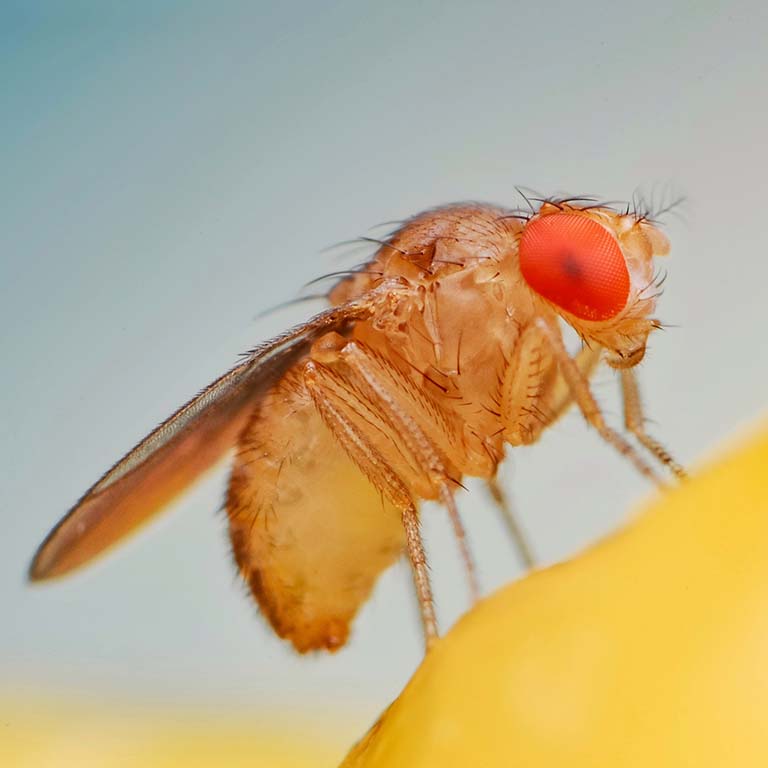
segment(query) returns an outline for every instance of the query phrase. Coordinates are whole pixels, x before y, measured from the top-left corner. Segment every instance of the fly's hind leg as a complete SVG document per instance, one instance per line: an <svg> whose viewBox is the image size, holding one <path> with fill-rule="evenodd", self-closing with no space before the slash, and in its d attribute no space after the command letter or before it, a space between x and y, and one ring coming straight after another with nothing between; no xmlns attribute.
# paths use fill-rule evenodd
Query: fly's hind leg
<svg viewBox="0 0 768 768"><path fill-rule="evenodd" d="M471 595L474 601L479 597L479 588L474 564L453 495L454 486L460 486L462 455L461 441L456 438L457 425L444 410L392 364L362 343L331 333L318 340L312 350L312 373L322 384L323 391L339 413L377 455L377 466L385 467L406 491L409 499L434 499L442 502L448 511L466 571ZM385 492L382 482L370 473L371 479Z"/></svg>
<svg viewBox="0 0 768 768"><path fill-rule="evenodd" d="M677 463L665 448L645 431L645 422L639 390L635 373L633 369L622 369L620 373L621 377L621 384L624 407L624 419L627 430L634 435L637 439L659 462L667 467L679 479L687 478L687 474L681 465Z"/></svg>
<svg viewBox="0 0 768 768"><path fill-rule="evenodd" d="M437 498L447 509L465 569L472 603L479 599L480 591L475 564L469 548L465 530L454 499L452 484L459 484L455 468L450 470L452 442L446 433L447 425L440 422L439 408L422 394L390 364L358 342L350 341L344 345L339 354L347 368L352 379L365 394L366 399L387 425L399 444L399 450L409 455L413 472L409 473L412 479L425 488L423 498Z"/></svg>
<svg viewBox="0 0 768 768"><path fill-rule="evenodd" d="M432 646L438 636L438 628L430 579L417 509L405 485L345 411L337 399L338 390L332 373L310 361L304 368L304 382L320 414L333 435L367 477L392 503L400 511L405 532L408 557L412 568L427 650Z"/></svg>

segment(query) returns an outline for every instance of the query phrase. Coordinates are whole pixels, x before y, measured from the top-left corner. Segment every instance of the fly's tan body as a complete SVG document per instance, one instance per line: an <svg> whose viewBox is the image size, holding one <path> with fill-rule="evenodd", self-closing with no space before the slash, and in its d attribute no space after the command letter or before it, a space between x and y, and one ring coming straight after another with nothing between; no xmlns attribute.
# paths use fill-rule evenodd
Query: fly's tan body
<svg viewBox="0 0 768 768"><path fill-rule="evenodd" d="M276 632L302 651L339 648L346 642L351 622L381 572L406 551L412 566L428 648L438 633L425 552L419 530L419 501L435 499L447 507L475 595L479 592L454 497L466 474L486 479L496 500L502 500L494 478L507 446L529 445L573 402L591 426L651 480L659 479L635 446L607 425L589 389L589 377L601 358L620 371L627 429L652 455L678 476L685 474L659 443L646 434L633 368L642 359L648 334L657 326L652 258L667 253L668 241L643 215L555 200L526 215L486 205L458 205L433 210L412 219L383 244L367 267L342 280L330 293L331 308L258 349L165 421L91 488L41 545L29 572L35 581L60 575L82 565L138 527L234 446L236 451L226 503L234 555L241 574ZM563 341L560 321L570 324L585 342L582 352L570 356ZM540 243L534 236L561 239L541 272ZM599 251L597 277L584 278L594 267L591 251ZM585 233L581 241L562 240L569 232ZM523 270L521 239L530 236Z"/></svg>
<svg viewBox="0 0 768 768"><path fill-rule="evenodd" d="M423 550L417 536L417 504L422 498L443 501L450 511L470 574L473 570L452 496L465 475L493 479L506 445L530 444L563 412L574 396L560 367L548 333L559 333L558 313L528 287L518 266L518 242L525 222L491 206L463 206L435 210L414 219L385 244L362 272L340 283L329 295L332 302L341 306L368 296L380 297L370 316L355 323L346 336L333 331L320 337L300 365L301 374L277 388L295 411L316 420L319 415L335 441L387 502L405 518L406 541L415 569L428 639L436 633L429 582L421 565ZM325 636L308 629L319 625L314 611L322 595L338 594L338 585L325 581L339 566L307 567L315 556L281 567L292 546L264 546L262 530L252 528L254 509L281 501L281 510L270 525L290 530L294 540L304 539L285 512L285 494L300 493L297 519L303 519L327 472L301 473L292 480L285 472L284 457L304 453L283 443L265 457L265 436L283 433L293 421L278 409L260 412L245 435L254 447L241 453L235 467L229 506L237 559L254 592L280 633L289 636L301 651L317 645L333 649L345 641L347 628L361 597L357 593L330 622ZM392 561L395 545L382 557L373 557L382 542L397 542L398 533L392 528L393 539L376 530L394 518L389 508L380 515L380 525L369 525L371 550L359 543L342 560L349 569L341 580L371 588L381 566ZM623 317L596 329L618 357L646 341L653 298L634 296ZM650 282L651 238L637 226L626 229L635 240L626 252L639 280ZM586 378L598 360L600 345L584 350L573 362L577 374ZM278 604L272 596L298 593L310 614ZM624 222L615 213L599 209L581 214L607 221L620 230ZM630 448L602 423L598 425L622 451ZM273 487L268 487L266 466L281 465ZM280 581L270 589L264 586L265 572L280 573ZM302 590L295 589L297 567L301 572ZM350 511L370 508L364 503L344 507ZM261 505L253 500L254 487L261 493ZM586 336L592 329L573 323ZM327 521L327 512L309 517Z"/></svg>

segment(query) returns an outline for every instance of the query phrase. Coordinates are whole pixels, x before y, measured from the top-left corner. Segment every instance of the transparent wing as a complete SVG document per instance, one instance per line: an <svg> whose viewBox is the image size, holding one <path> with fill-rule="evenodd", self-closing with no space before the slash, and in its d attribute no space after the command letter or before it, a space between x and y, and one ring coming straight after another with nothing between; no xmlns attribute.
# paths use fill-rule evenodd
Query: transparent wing
<svg viewBox="0 0 768 768"><path fill-rule="evenodd" d="M39 548L30 566L29 578L35 581L60 576L84 564L127 535L160 510L228 452L235 444L257 402L294 362L306 354L312 342L323 333L370 314L370 302L363 298L318 314L309 321L254 349L245 360L211 384L162 423L94 484L48 535Z"/></svg>

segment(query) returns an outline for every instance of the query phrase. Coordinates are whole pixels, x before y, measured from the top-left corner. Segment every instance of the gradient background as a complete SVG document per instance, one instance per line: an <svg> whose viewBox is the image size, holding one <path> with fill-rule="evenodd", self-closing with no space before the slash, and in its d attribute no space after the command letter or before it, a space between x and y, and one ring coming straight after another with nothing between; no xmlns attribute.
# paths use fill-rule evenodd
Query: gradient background
<svg viewBox="0 0 768 768"><path fill-rule="evenodd" d="M198 705L212 711L338 713L340 744L358 736L405 682L421 656L421 638L406 565L387 572L356 624L350 646L336 656L298 657L266 628L233 576L220 506L226 473L213 475L142 535L96 566L60 583L32 588L23 583L28 560L48 528L105 469L168 413L233 362L238 353L306 316L315 306L292 307L256 321L262 310L295 296L306 281L361 259L321 249L436 204L471 198L519 205L514 186L625 199L638 190L659 199L684 193L683 215L665 219L673 248L660 318L674 327L655 335L640 374L653 428L685 462L693 462L765 407L768 354L763 306L768 275L768 238L765 213L768 118L765 4L663 3L551 3L349 2L322 3L0 3L0 401L2 405L0 509L0 697L17 701L44 694L93 703L137 701L153 706ZM503 473L541 558L547 562L569 555L619 523L649 487L571 414L534 448L516 451ZM459 499L488 589L520 572L480 485ZM467 606L465 585L444 514L427 507L425 521L442 624L445 628ZM595 387L614 424L621 418L611 374L603 371Z"/></svg>

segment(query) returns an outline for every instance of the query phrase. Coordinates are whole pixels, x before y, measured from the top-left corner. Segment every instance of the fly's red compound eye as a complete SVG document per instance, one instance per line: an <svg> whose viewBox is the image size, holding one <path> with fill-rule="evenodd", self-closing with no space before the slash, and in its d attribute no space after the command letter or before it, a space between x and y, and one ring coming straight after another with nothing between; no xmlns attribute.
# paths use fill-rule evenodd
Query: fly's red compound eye
<svg viewBox="0 0 768 768"><path fill-rule="evenodd" d="M523 277L533 290L562 309L583 320L606 320L616 316L625 306L629 295L630 281L625 259L618 243L608 230L591 218L567 213L555 213L532 220L524 229L519 246L519 262Z"/></svg>

